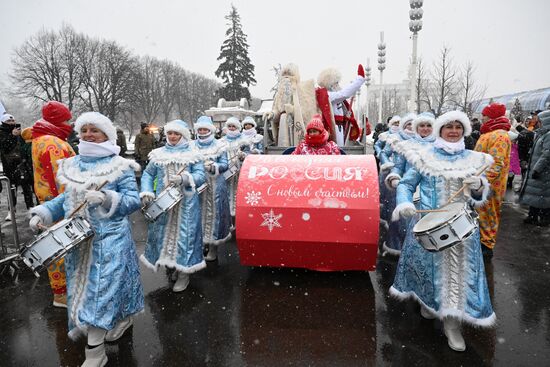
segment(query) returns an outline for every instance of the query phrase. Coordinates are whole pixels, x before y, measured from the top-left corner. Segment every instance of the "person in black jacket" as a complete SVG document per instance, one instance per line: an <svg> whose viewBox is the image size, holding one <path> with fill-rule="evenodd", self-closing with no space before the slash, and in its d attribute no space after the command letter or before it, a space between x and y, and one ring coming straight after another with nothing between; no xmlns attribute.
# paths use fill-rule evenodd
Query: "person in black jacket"
<svg viewBox="0 0 550 367"><path fill-rule="evenodd" d="M527 128L524 128L520 126L516 128L519 133L517 140L518 148L518 154L520 161L520 165L522 172L522 177L526 172L529 160L531 147L533 146L534 139L536 130L540 125L537 119L537 125L533 126L534 130L532 131Z"/></svg>
<svg viewBox="0 0 550 367"><path fill-rule="evenodd" d="M4 114L0 119L0 156L2 163L4 173L10 181L11 185L11 190L9 190L14 207L17 202L17 185L22 187L26 205L28 209L34 206L32 184L29 184L27 172L22 155L22 149L24 142L21 136L21 126L17 124L14 117L9 114ZM9 213L5 220L8 221L12 220L11 213Z"/></svg>

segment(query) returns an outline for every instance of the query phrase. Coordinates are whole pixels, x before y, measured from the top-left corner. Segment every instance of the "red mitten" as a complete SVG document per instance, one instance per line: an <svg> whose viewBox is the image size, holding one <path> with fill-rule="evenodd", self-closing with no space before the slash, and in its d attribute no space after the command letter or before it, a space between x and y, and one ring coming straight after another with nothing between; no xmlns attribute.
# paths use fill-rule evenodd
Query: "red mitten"
<svg viewBox="0 0 550 367"><path fill-rule="evenodd" d="M358 66L357 74L362 77L364 78L365 76L365 74L363 66L360 63Z"/></svg>

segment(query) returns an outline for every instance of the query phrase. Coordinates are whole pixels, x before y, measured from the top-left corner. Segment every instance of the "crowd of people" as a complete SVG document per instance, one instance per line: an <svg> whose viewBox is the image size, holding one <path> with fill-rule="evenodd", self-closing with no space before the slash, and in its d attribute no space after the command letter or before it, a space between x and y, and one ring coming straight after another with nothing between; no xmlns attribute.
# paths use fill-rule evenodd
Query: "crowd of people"
<svg viewBox="0 0 550 367"><path fill-rule="evenodd" d="M483 262L491 260L496 245L502 205L509 183L517 194L519 203L529 206L529 213L524 223L545 226L549 225L550 163L550 111L538 111L523 123L519 121L510 122L503 104L493 103L483 108L481 122L469 119L462 111L450 111L436 118L430 113L390 117L386 123L375 126L375 154L378 160L381 210L380 218L385 228L383 246L384 254L398 256L398 266L390 294L400 300L412 299L419 303L421 316L428 319L439 318L442 322L450 349L464 352L466 345L461 331L462 323L482 327L494 326L496 318L491 305ZM471 227L464 236L456 234L463 228L452 228L454 221L467 216ZM452 235L460 237L454 242L446 242ZM438 232L448 227L449 233Z"/></svg>
<svg viewBox="0 0 550 367"><path fill-rule="evenodd" d="M210 117L200 116L193 125L193 135L187 123L181 120L169 121L163 128L163 144L159 144L144 123L135 141L135 161L120 156L126 147L124 134L105 116L96 112L82 113L71 126L72 112L62 103L51 101L42 106L42 118L23 131L11 114L1 116L0 138L3 168L14 188L10 192L15 203L17 187L21 185L30 214L29 227L36 232L76 213L89 222L95 233L93 240L78 246L48 269L54 306L68 308L69 335L73 338L83 335L87 338L85 366L103 366L107 361L104 342L118 340L133 323L133 317L145 307L138 260L154 273L164 268L170 271L174 292L182 292L189 286L190 275L205 268L206 262L216 260L219 246L232 239L239 169L246 155L263 153L263 136L257 133L256 121L250 117L240 120L233 116L225 122L223 138L217 138L217 130ZM412 299L419 303L421 317L442 320L449 347L464 352L466 345L461 330L463 324L492 328L496 320L489 295L483 261L490 261L495 248L503 199L510 181L521 203L530 206L525 223L546 227L550 221L550 111L541 111L525 122L510 122L504 105L493 103L483 109L481 122L471 120L461 111L450 111L436 118L429 112L392 117L375 128L375 156L379 162L380 218L385 227L382 253L399 258L391 295L400 300ZM440 251L428 250L415 229L428 214L449 211L458 204L460 211L456 214L479 218L479 222L459 241ZM322 114L315 114L307 123L303 137L291 154L322 155L343 154ZM178 189L182 198L156 220L149 222L145 250L138 258L128 215L141 208L149 208L170 189ZM69 142L75 131L79 141L72 146ZM139 188L134 174L143 171Z"/></svg>

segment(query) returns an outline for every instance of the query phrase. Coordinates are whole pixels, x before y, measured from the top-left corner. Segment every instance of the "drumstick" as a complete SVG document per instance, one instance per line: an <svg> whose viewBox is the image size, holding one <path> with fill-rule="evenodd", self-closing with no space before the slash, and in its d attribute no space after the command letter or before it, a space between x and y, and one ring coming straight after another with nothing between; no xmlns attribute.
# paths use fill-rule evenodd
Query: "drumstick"
<svg viewBox="0 0 550 367"><path fill-rule="evenodd" d="M86 200L78 206L69 216L68 218L71 218L87 204L88 204L88 201ZM107 183L108 185L108 181L104 181L95 191L100 191Z"/></svg>
<svg viewBox="0 0 550 367"><path fill-rule="evenodd" d="M439 209L427 209L423 210L416 210L417 213L422 213L439 212L446 212L449 210Z"/></svg>
<svg viewBox="0 0 550 367"><path fill-rule="evenodd" d="M467 184L463 184L461 188L456 192L448 199L447 204L451 203L454 198L458 195L466 188ZM477 171L475 175L478 176L484 172L484 171L490 167L489 163L488 165L481 166L480 170Z"/></svg>

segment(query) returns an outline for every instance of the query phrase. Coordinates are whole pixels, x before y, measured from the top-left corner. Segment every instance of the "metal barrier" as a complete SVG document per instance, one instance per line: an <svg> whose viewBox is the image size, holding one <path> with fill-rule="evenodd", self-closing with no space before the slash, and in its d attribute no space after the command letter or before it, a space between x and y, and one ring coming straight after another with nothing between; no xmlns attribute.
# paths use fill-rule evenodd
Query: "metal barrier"
<svg viewBox="0 0 550 367"><path fill-rule="evenodd" d="M18 257L20 252L20 244L15 213L15 207L12 198L11 194L14 190L11 185L10 180L5 176L0 176L0 185L2 185L2 181L5 181L7 185L7 189L6 191L7 195L8 210L10 213L12 220L11 220L13 243L6 243L4 237L1 226L0 227L0 273L3 271L2 267Z"/></svg>

